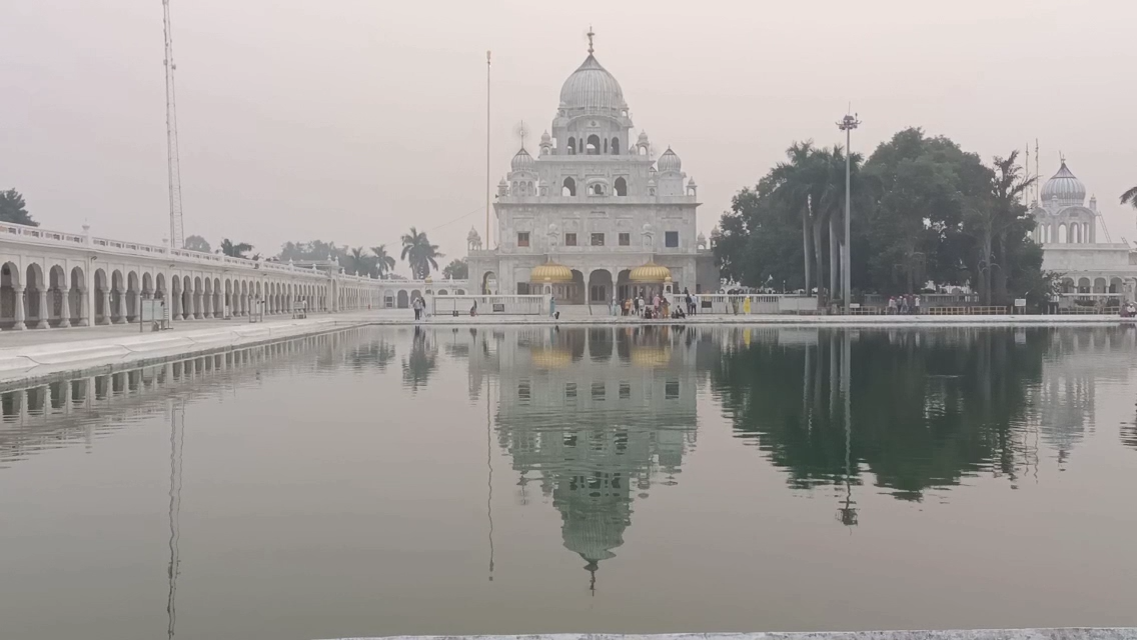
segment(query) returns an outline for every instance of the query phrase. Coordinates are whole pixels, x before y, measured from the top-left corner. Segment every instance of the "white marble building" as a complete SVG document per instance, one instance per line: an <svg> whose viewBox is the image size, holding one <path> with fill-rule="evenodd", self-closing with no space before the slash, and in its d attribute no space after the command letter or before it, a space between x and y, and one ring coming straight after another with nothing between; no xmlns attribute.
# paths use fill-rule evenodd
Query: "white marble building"
<svg viewBox="0 0 1137 640"><path fill-rule="evenodd" d="M93 236L85 226L82 234L9 223L0 223L0 331L76 327L137 322L143 300L157 298L168 301L171 321L291 314L301 308L312 313L387 308L407 308L414 298L467 293L466 280L384 280L346 274L335 261L303 265L246 259Z"/></svg>
<svg viewBox="0 0 1137 640"><path fill-rule="evenodd" d="M696 226L697 184L683 171L681 159L669 148L656 159L646 132L632 137L633 124L619 82L595 59L590 37L588 57L564 82L552 128L541 136L536 158L522 147L512 159L510 173L499 183L495 205L498 247L479 249L481 241L472 233L469 249L470 282L489 292L507 294L542 293L549 284L559 301L571 303L605 303L617 295L622 299L641 288L660 288L669 276L676 291L715 291L718 287L718 273L711 253Z"/></svg>
<svg viewBox="0 0 1137 640"><path fill-rule="evenodd" d="M1037 224L1032 238L1043 247L1043 270L1061 273L1062 291L1066 294L1116 294L1132 301L1134 289L1137 284L1137 256L1126 242L1099 241L1099 232L1106 236L1104 222L1098 223L1101 217L1096 198L1091 196L1086 207L1086 186L1068 169L1064 157L1058 172L1043 185L1040 202L1035 204L1031 212Z"/></svg>

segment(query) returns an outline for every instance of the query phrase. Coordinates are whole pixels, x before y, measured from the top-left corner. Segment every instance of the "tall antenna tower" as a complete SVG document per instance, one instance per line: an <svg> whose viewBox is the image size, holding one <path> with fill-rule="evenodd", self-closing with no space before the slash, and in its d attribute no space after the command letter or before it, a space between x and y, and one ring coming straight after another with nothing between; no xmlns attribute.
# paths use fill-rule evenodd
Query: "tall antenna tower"
<svg viewBox="0 0 1137 640"><path fill-rule="evenodd" d="M168 177L170 220L170 247L180 249L184 247L184 232L180 178L180 168L176 114L175 72L176 64L174 60L172 44L172 26L170 14L170 0L162 0L163 10L165 51L164 58L166 93L166 110L168 165Z"/></svg>

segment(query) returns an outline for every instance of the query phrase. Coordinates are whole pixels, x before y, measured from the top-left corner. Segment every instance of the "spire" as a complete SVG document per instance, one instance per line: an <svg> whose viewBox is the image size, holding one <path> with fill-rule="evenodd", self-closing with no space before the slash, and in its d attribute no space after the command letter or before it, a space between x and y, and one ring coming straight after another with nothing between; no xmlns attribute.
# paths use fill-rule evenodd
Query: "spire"
<svg viewBox="0 0 1137 640"><path fill-rule="evenodd" d="M594 52L593 39L595 35L591 23L587 35L589 41L588 52L591 56Z"/></svg>

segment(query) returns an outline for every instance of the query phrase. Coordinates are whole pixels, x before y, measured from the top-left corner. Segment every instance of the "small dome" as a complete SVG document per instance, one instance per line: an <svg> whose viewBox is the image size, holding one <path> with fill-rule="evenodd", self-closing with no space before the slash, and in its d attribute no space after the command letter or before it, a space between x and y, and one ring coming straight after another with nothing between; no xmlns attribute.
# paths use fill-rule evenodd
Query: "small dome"
<svg viewBox="0 0 1137 640"><path fill-rule="evenodd" d="M1085 200L1086 189L1083 183L1073 175L1063 160L1060 169L1052 178L1047 181L1043 187L1041 196L1043 203L1050 203L1056 196L1059 206L1082 206Z"/></svg>
<svg viewBox="0 0 1137 640"><path fill-rule="evenodd" d="M669 147L660 157L657 161L658 170L661 172L680 172L682 164L680 159Z"/></svg>
<svg viewBox="0 0 1137 640"><path fill-rule="evenodd" d="M523 170L532 171L534 166L535 161L531 155L522 147L513 158L511 162L511 167L512 171L519 171Z"/></svg>
<svg viewBox="0 0 1137 640"><path fill-rule="evenodd" d="M692 188L697 187L696 180L692 177L691 176L688 180L688 187Z"/></svg>
<svg viewBox="0 0 1137 640"><path fill-rule="evenodd" d="M637 139L638 143L643 143L645 144L649 142L648 137L645 131L641 130L639 134Z"/></svg>
<svg viewBox="0 0 1137 640"><path fill-rule="evenodd" d="M655 264L654 261L650 261L631 270L628 277L630 282L641 283L661 283L671 277L670 271L667 267Z"/></svg>
<svg viewBox="0 0 1137 640"><path fill-rule="evenodd" d="M547 282L555 284L571 283L573 279L572 271L567 267L548 260L543 264L539 265L531 270L530 278L530 282L537 283L543 283Z"/></svg>
<svg viewBox="0 0 1137 640"><path fill-rule="evenodd" d="M612 75L600 65L591 52L580 67L572 73L562 86L560 97L561 108L569 110L580 109L591 111L619 111L627 108L620 85Z"/></svg>

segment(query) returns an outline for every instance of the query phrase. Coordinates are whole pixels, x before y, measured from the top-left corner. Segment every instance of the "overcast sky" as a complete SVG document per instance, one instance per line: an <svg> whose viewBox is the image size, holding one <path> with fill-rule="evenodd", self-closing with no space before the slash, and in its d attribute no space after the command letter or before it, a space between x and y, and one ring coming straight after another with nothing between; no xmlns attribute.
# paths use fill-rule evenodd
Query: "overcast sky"
<svg viewBox="0 0 1137 640"><path fill-rule="evenodd" d="M185 233L250 242L269 256L286 240L326 239L353 246L394 245L411 224L426 230L448 256L463 256L469 227L485 227L485 50L493 49L493 184L503 175L520 142L514 130L522 120L531 128L530 149L553 118L562 82L585 58L588 23L595 27L597 59L620 81L637 127L647 131L658 151L671 144L700 186L700 229L709 232L737 189L757 182L793 140L840 141L835 124L850 101L864 123L854 136L853 149L868 152L902 127L914 125L950 137L987 160L1040 139L1043 179L1057 171L1059 149L1105 210L1112 236L1137 240L1133 212L1117 205L1119 193L1137 184L1136 2L1126 0L782 1L579 0L574 2L487 0L397 2L386 0L173 0ZM96 235L158 243L168 232L161 0L12 0L5 5L0 31L0 187L22 191L35 218L48 228L76 231L87 220Z"/></svg>

